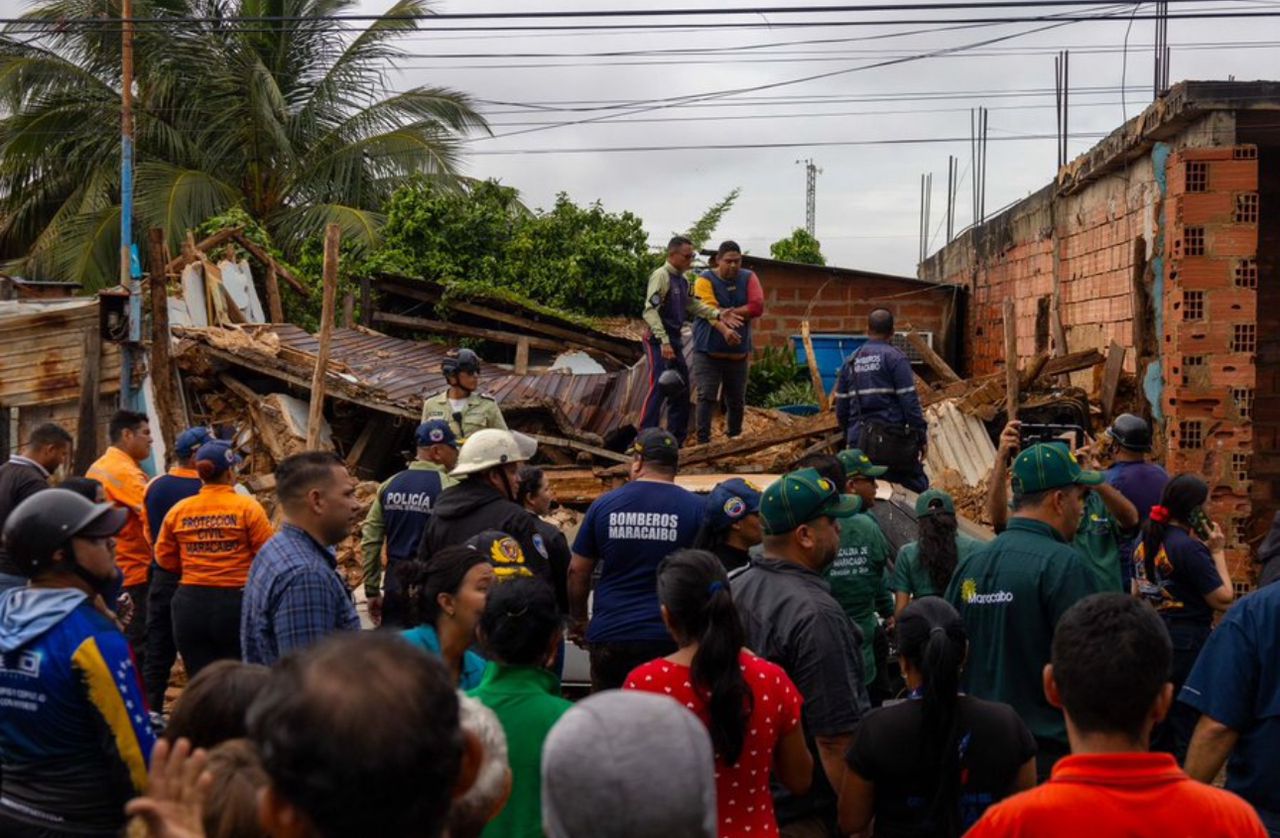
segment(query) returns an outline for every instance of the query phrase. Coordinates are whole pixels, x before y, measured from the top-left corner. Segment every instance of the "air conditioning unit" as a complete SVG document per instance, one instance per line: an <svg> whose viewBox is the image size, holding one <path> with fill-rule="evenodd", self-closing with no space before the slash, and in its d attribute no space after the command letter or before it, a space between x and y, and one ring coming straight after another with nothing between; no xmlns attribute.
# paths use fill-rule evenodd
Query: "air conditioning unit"
<svg viewBox="0 0 1280 838"><path fill-rule="evenodd" d="M893 339L892 343L904 353L913 365L923 365L925 361L915 347L906 340L906 332L896 332ZM916 334L923 338L930 349L934 349L934 333L930 331L917 331Z"/></svg>

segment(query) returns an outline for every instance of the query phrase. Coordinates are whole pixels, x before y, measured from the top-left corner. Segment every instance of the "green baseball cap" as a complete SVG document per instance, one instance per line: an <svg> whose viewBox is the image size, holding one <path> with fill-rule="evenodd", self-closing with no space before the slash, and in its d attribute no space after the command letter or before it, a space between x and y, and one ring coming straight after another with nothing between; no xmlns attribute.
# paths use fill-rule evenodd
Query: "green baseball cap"
<svg viewBox="0 0 1280 838"><path fill-rule="evenodd" d="M785 474L769 486L763 493L759 509L764 531L768 535L784 534L820 517L826 516L836 518L850 517L861 510L861 501L857 497L841 494L838 487L810 467Z"/></svg>
<svg viewBox="0 0 1280 838"><path fill-rule="evenodd" d="M918 496L915 506L915 510L917 519L929 517L939 513L955 514L954 499L946 492L939 489L929 489Z"/></svg>
<svg viewBox="0 0 1280 838"><path fill-rule="evenodd" d="M837 458L845 468L847 474L850 478L860 476L871 478L880 477L888 471L887 467L875 465L860 449L853 448L838 452Z"/></svg>
<svg viewBox="0 0 1280 838"><path fill-rule="evenodd" d="M1104 476L1101 472L1084 470L1065 444L1057 443L1038 443L1027 448L1018 455L1012 466L1012 487L1015 495L1032 494L1073 485L1095 486L1104 483Z"/></svg>

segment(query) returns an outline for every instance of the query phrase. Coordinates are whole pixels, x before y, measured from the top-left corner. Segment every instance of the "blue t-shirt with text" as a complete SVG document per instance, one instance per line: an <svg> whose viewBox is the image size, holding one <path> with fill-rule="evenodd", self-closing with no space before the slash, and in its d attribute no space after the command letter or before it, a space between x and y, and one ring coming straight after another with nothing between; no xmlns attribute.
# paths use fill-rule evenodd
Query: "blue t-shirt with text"
<svg viewBox="0 0 1280 838"><path fill-rule="evenodd" d="M602 496L590 506L573 545L573 554L597 561L600 572L587 639L591 643L616 643L670 639L661 618L656 588L656 572L659 564L668 554L691 545L700 526L705 504L696 495L673 484L638 480Z"/></svg>

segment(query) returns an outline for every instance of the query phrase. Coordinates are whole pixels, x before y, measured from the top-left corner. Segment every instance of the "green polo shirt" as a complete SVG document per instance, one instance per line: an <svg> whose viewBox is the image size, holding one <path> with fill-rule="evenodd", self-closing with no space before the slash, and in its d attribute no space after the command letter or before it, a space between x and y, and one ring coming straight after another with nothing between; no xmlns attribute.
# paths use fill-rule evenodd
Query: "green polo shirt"
<svg viewBox="0 0 1280 838"><path fill-rule="evenodd" d="M937 590L934 586L929 573L920 560L918 542L911 542L902 546L898 552L890 585L891 591L908 594L913 598L929 596L942 596L945 591ZM962 532L956 533L957 554L957 567L973 554L986 546L986 542L980 541Z"/></svg>
<svg viewBox="0 0 1280 838"><path fill-rule="evenodd" d="M551 729L572 704L560 696L558 679L553 672L538 667L510 666L492 662L479 685L468 693L494 712L502 724L508 742L508 757L513 779L511 795L502 812L484 828L483 838L538 838L543 836L541 810L541 761L543 744Z"/></svg>
<svg viewBox="0 0 1280 838"><path fill-rule="evenodd" d="M874 518L868 514L862 513L840 520L841 531L839 548L835 559L824 575L830 586L832 595L841 606L849 618L858 625L862 633L861 651L864 664L864 683L872 683L877 675L873 639L877 625L876 612L886 617L893 614L893 601L885 580L885 571L893 550Z"/></svg>
<svg viewBox="0 0 1280 838"><path fill-rule="evenodd" d="M969 657L963 677L965 692L975 697L1010 704L1036 737L1068 744L1063 714L1046 701L1042 687L1042 668L1049 662L1053 631L1063 613L1082 598L1097 592L1097 585L1082 556L1049 525L1015 515L1006 528L985 550L980 550L959 565L945 595L963 617L969 637Z"/></svg>
<svg viewBox="0 0 1280 838"><path fill-rule="evenodd" d="M1083 516L1073 544L1085 559L1086 567L1093 573L1099 592L1124 592L1122 573L1120 543L1125 536L1099 494L1091 491L1086 496Z"/></svg>

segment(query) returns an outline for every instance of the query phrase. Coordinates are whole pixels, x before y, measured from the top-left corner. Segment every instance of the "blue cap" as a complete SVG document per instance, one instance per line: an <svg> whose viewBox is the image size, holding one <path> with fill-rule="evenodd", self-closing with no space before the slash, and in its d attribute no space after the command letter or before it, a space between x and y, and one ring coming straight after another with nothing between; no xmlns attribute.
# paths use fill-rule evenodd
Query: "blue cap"
<svg viewBox="0 0 1280 838"><path fill-rule="evenodd" d="M175 453L179 459L187 459L204 444L215 438L212 433L207 427L193 427L183 431L178 437L174 447Z"/></svg>
<svg viewBox="0 0 1280 838"><path fill-rule="evenodd" d="M458 447L457 438L448 422L440 419L433 419L419 425L415 433L416 442L418 447L427 447L437 444L443 444L454 448Z"/></svg>
<svg viewBox="0 0 1280 838"><path fill-rule="evenodd" d="M242 460L235 451L231 442L220 440L213 440L202 445L195 455L197 464L207 461L213 464L212 476L216 476L224 473L231 468L240 464Z"/></svg>
<svg viewBox="0 0 1280 838"><path fill-rule="evenodd" d="M759 512L761 493L759 489L744 479L732 478L717 485L708 495L706 509L707 522L715 531L721 531L740 521L748 515Z"/></svg>

